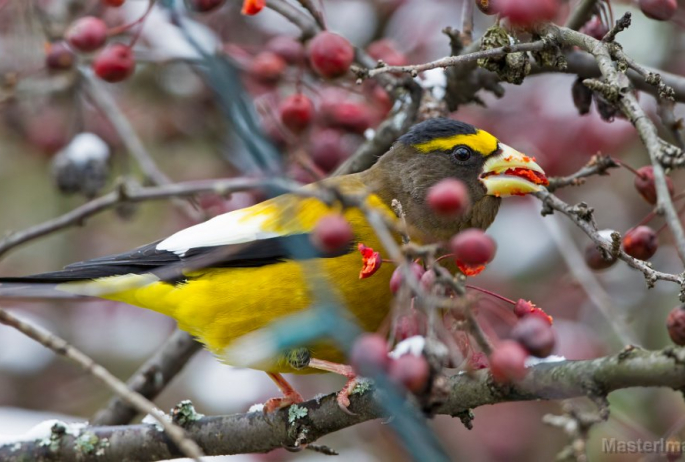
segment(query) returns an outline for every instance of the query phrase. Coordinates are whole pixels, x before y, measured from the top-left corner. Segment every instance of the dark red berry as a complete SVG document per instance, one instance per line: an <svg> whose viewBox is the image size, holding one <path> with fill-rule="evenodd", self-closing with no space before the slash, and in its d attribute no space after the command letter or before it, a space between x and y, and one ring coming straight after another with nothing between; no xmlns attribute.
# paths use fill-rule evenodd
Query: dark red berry
<svg viewBox="0 0 685 462"><path fill-rule="evenodd" d="M605 36L609 29L599 16L595 15L581 28L581 32L582 32L598 40L600 40Z"/></svg>
<svg viewBox="0 0 685 462"><path fill-rule="evenodd" d="M86 52L91 52L96 50L104 45L107 39L108 30L106 24L101 19L90 16L86 16L75 21L67 30L65 34L66 41L74 48L79 51Z"/></svg>
<svg viewBox="0 0 685 462"><path fill-rule="evenodd" d="M423 391L427 388L428 380L430 376L430 368L426 359L422 356L416 356L411 354L407 354L391 362L388 375L392 381L403 386L409 391L413 393L419 393Z"/></svg>
<svg viewBox="0 0 685 462"><path fill-rule="evenodd" d="M284 99L280 105L279 110L280 116L282 123L292 131L298 133L302 131L308 127L312 119L314 111L314 106L310 99L306 96L302 94L295 94Z"/></svg>
<svg viewBox="0 0 685 462"><path fill-rule="evenodd" d="M322 117L326 125L361 134L372 125L373 114L370 108L362 102L355 102L343 99L327 97L323 101L321 108Z"/></svg>
<svg viewBox="0 0 685 462"><path fill-rule="evenodd" d="M669 314L667 318L667 323L666 323L668 332L671 339L674 343L680 346L685 346L685 306L681 305L673 309Z"/></svg>
<svg viewBox="0 0 685 462"><path fill-rule="evenodd" d="M678 5L676 0L639 0L639 6L642 12L649 18L662 21L667 21L673 17L677 9Z"/></svg>
<svg viewBox="0 0 685 462"><path fill-rule="evenodd" d="M527 351L518 342L510 340L506 340L499 343L492 352L489 358L491 374L496 382L505 382L523 379L526 374L525 361L528 356Z"/></svg>
<svg viewBox="0 0 685 462"><path fill-rule="evenodd" d="M370 333L361 334L355 341L350 352L350 363L354 370L362 375L373 375L382 372L387 372L389 368L391 360L388 356L389 351L386 340L378 334Z"/></svg>
<svg viewBox="0 0 685 462"><path fill-rule="evenodd" d="M108 6L113 7L118 7L122 6L125 2L125 0L103 0L103 3Z"/></svg>
<svg viewBox="0 0 685 462"><path fill-rule="evenodd" d="M348 246L353 239L354 235L350 224L341 214L331 214L325 216L318 221L312 235L312 241L317 248L327 253L333 253L341 250Z"/></svg>
<svg viewBox="0 0 685 462"><path fill-rule="evenodd" d="M426 324L421 322L421 319L417 313L401 316L396 320L394 332L396 341L402 341L408 338L424 334L424 329L421 327Z"/></svg>
<svg viewBox="0 0 685 462"><path fill-rule="evenodd" d="M487 235L480 229L471 228L461 232L451 239L450 244L451 251L454 255L455 260L469 266L475 266L484 265L491 261L494 257L496 249L496 245L493 239Z"/></svg>
<svg viewBox="0 0 685 462"><path fill-rule="evenodd" d="M550 355L555 345L555 335L549 323L537 316L533 315L528 315L521 318L511 332L512 339L520 343L531 355L543 358Z"/></svg>
<svg viewBox="0 0 685 462"><path fill-rule="evenodd" d="M623 250L629 255L637 259L643 260L647 260L655 254L658 248L658 238L656 232L647 226L639 226L628 231L623 238Z"/></svg>
<svg viewBox="0 0 685 462"><path fill-rule="evenodd" d="M105 81L113 83L123 81L133 74L135 67L135 61L132 50L126 45L119 43L115 43L102 50L94 59L92 66L96 75Z"/></svg>
<svg viewBox="0 0 685 462"><path fill-rule="evenodd" d="M606 252L602 252L595 243L589 243L585 250L585 262L591 269L598 270L606 269L616 264L617 258L607 254L607 259L604 258ZM598 232L604 241L611 243L612 241L612 235L614 231L610 229L605 229Z"/></svg>
<svg viewBox="0 0 685 462"><path fill-rule="evenodd" d="M222 6L225 2L225 0L185 0L185 4L188 9L195 12L203 13L212 11Z"/></svg>
<svg viewBox="0 0 685 462"><path fill-rule="evenodd" d="M634 181L635 187L644 199L649 203L655 205L657 202L657 195L656 191L653 167L651 165L639 168L637 171L640 175L636 175ZM666 179L668 190L671 197L674 193L674 184L670 177L666 176Z"/></svg>
<svg viewBox="0 0 685 462"><path fill-rule="evenodd" d="M305 52L303 44L292 37L280 35L272 38L266 45L266 50L278 55L291 65L297 65L303 63L305 59Z"/></svg>
<svg viewBox="0 0 685 462"><path fill-rule="evenodd" d="M67 46L65 42L54 42L46 45L46 67L51 70L66 70L72 68L74 65L76 58L72 50Z"/></svg>
<svg viewBox="0 0 685 462"><path fill-rule="evenodd" d="M593 93L588 87L583 84L583 78L577 78L572 86L572 95L573 101L580 115L584 115L589 113L591 106Z"/></svg>
<svg viewBox="0 0 685 462"><path fill-rule="evenodd" d="M427 197L427 202L431 209L441 215L452 216L456 216L464 214L469 209L470 201L468 190L465 184L460 180L449 178L440 181L429 189Z"/></svg>
<svg viewBox="0 0 685 462"><path fill-rule="evenodd" d="M387 39L383 39L370 43L367 48L367 53L376 60L380 60L390 66L402 66L407 64L407 59L405 55L397 50L395 43L391 40Z"/></svg>
<svg viewBox="0 0 685 462"><path fill-rule="evenodd" d="M313 133L310 140L310 154L313 162L326 173L333 171L344 159L348 157L349 151L345 148L346 144L340 131L333 129L323 129Z"/></svg>
<svg viewBox="0 0 685 462"><path fill-rule="evenodd" d="M264 84L270 85L278 82L287 66L286 62L277 54L267 51L263 51L256 55L251 62L249 66L249 72L252 77Z"/></svg>
<svg viewBox="0 0 685 462"><path fill-rule="evenodd" d="M335 78L344 75L349 70L354 58L354 49L347 39L339 35L330 32L324 31L316 35L309 44L308 50L308 54L310 62L315 71L325 78Z"/></svg>
<svg viewBox="0 0 685 462"><path fill-rule="evenodd" d="M396 268L391 277L390 284L390 288L393 293L397 293L404 282L405 278L405 269L402 265ZM413 273L416 279L420 280L425 272L423 266L415 262L411 262L410 269Z"/></svg>
<svg viewBox="0 0 685 462"><path fill-rule="evenodd" d="M512 24L523 27L532 25L542 21L548 21L554 19L558 13L559 7L558 0L497 0L497 8L503 17L507 17Z"/></svg>

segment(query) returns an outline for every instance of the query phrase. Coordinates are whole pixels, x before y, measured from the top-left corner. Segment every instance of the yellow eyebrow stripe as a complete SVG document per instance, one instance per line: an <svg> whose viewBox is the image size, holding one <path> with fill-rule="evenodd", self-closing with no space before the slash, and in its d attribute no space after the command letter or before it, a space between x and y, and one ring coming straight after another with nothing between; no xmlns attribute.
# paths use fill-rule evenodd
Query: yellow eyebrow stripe
<svg viewBox="0 0 685 462"><path fill-rule="evenodd" d="M460 134L442 138L438 138L425 142L412 145L418 150L423 153L435 151L445 151L452 150L455 146L462 145L466 145L485 156L490 154L497 150L497 139L489 133L479 129L475 134Z"/></svg>

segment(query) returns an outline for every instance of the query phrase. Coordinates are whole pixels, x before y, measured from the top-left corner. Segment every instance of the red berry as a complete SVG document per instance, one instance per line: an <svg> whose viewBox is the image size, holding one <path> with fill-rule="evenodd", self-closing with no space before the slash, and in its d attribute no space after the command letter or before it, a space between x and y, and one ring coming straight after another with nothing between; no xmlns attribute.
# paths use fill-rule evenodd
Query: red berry
<svg viewBox="0 0 685 462"><path fill-rule="evenodd" d="M102 50L95 58L92 64L92 66L97 76L106 81L113 83L122 81L128 78L133 72L135 68L135 61L132 50L126 45L119 43L115 43Z"/></svg>
<svg viewBox="0 0 685 462"><path fill-rule="evenodd" d="M348 221L341 214L331 214L325 216L318 221L312 235L312 241L317 248L327 253L333 253L341 250L350 244L354 237L352 229Z"/></svg>
<svg viewBox="0 0 685 462"><path fill-rule="evenodd" d="M405 278L405 268L402 266L398 266L394 271L391 277L390 284L390 288L393 293L397 293L404 282ZM415 262L411 262L410 268L416 278L416 279L420 280L425 272L423 266Z"/></svg>
<svg viewBox="0 0 685 462"><path fill-rule="evenodd" d="M465 184L460 180L449 178L442 180L430 188L427 195L427 202L431 209L441 215L452 216L462 215L469 209L470 201L468 190Z"/></svg>
<svg viewBox="0 0 685 462"><path fill-rule="evenodd" d="M287 65L283 58L274 53L267 51L263 51L256 55L251 62L249 66L249 72L252 77L264 84L274 84L279 81Z"/></svg>
<svg viewBox="0 0 685 462"><path fill-rule="evenodd" d="M402 341L408 338L423 334L422 324L423 325L417 313L399 317L396 322L394 332L396 341Z"/></svg>
<svg viewBox="0 0 685 462"><path fill-rule="evenodd" d="M676 0L639 0L639 6L642 12L648 17L655 20L666 21L673 17L678 7Z"/></svg>
<svg viewBox="0 0 685 462"><path fill-rule="evenodd" d="M218 8L222 6L225 2L225 0L185 0L185 4L188 9L192 11L202 13L209 12Z"/></svg>
<svg viewBox="0 0 685 462"><path fill-rule="evenodd" d="M480 11L487 15L493 15L499 13L498 5L497 4L498 0L474 0L476 5Z"/></svg>
<svg viewBox="0 0 685 462"><path fill-rule="evenodd" d="M652 257L656 252L658 248L658 237L654 230L646 226L639 226L628 231L623 238L623 250L629 255L637 259L646 260Z"/></svg>
<svg viewBox="0 0 685 462"><path fill-rule="evenodd" d="M605 36L609 29L599 16L595 15L581 28L581 32L582 32L598 40L600 40Z"/></svg>
<svg viewBox="0 0 685 462"><path fill-rule="evenodd" d="M310 154L313 162L326 173L333 171L344 159L348 157L349 152L345 150L345 143L341 134L338 130L332 129L323 129L312 134L311 139Z"/></svg>
<svg viewBox="0 0 685 462"><path fill-rule="evenodd" d="M113 7L118 7L122 6L125 2L125 0L103 0L103 3L108 6Z"/></svg>
<svg viewBox="0 0 685 462"><path fill-rule="evenodd" d="M493 239L487 235L480 229L471 228L461 232L450 240L450 247L455 259L459 262L469 266L475 266L484 265L491 261L494 257L496 249L496 245Z"/></svg>
<svg viewBox="0 0 685 462"><path fill-rule="evenodd" d="M305 58L305 52L304 47L301 42L291 37L282 35L274 37L266 44L265 49L280 56L283 59L290 65L297 65L303 63Z"/></svg>
<svg viewBox="0 0 685 462"><path fill-rule="evenodd" d="M284 125L294 132L299 133L309 126L314 113L314 107L311 101L307 96L300 94L296 94L290 96L283 100L279 107L280 117Z"/></svg>
<svg viewBox="0 0 685 462"><path fill-rule="evenodd" d="M507 382L513 380L520 380L524 378L526 374L525 361L528 356L527 351L518 342L510 340L501 341L492 352L489 358L491 373L495 381L500 382Z"/></svg>
<svg viewBox="0 0 685 462"><path fill-rule="evenodd" d="M671 339L674 343L680 346L685 346L685 305L680 305L682 306L675 307L669 314L667 318L667 323L666 323L668 332Z"/></svg>
<svg viewBox="0 0 685 462"><path fill-rule="evenodd" d="M322 106L322 115L326 124L335 127L361 134L372 125L372 113L370 109L366 104L342 100L334 104L331 100L326 100Z"/></svg>
<svg viewBox="0 0 685 462"><path fill-rule="evenodd" d="M86 16L75 21L67 30L65 34L66 41L74 48L83 52L91 52L96 50L104 45L107 39L107 34L108 30L106 24L101 19L90 16Z"/></svg>
<svg viewBox="0 0 685 462"><path fill-rule="evenodd" d="M507 17L512 24L525 27L543 21L548 21L554 19L559 9L559 4L557 0L497 0L497 8L503 17Z"/></svg>
<svg viewBox="0 0 685 462"><path fill-rule="evenodd" d="M550 355L555 345L555 335L549 323L537 316L528 314L521 319L512 330L511 335L513 340L518 342L532 355L543 358Z"/></svg>
<svg viewBox="0 0 685 462"><path fill-rule="evenodd" d="M390 379L396 383L402 385L409 391L413 393L418 393L426 389L430 375L430 368L426 359L422 356L416 356L411 354L407 354L391 362L390 369L388 374Z"/></svg>
<svg viewBox="0 0 685 462"><path fill-rule="evenodd" d="M433 269L429 269L421 276L420 283L422 288L427 291L431 290L435 284L437 277L436 273Z"/></svg>
<svg viewBox="0 0 685 462"><path fill-rule="evenodd" d="M54 42L56 43L47 44L46 49L46 67L51 70L66 70L72 68L75 62L75 56L71 49L67 46L65 42Z"/></svg>
<svg viewBox="0 0 685 462"><path fill-rule="evenodd" d="M617 262L617 258L609 255L609 259L605 259L603 254L594 243L589 243L585 250L585 261L588 267L594 270L601 270L606 269L612 266Z"/></svg>
<svg viewBox="0 0 685 462"><path fill-rule="evenodd" d="M644 199L649 203L655 205L657 202L657 195L655 185L653 166L645 166L638 169L637 171L640 175L636 175L634 183L635 187ZM670 177L666 176L666 179L668 190L671 197L674 193L674 184Z"/></svg>
<svg viewBox="0 0 685 462"><path fill-rule="evenodd" d="M378 334L366 333L361 335L355 340L350 353L350 363L354 370L362 375L373 375L380 372L386 372L389 368L391 359L388 356L388 349L386 340Z"/></svg>
<svg viewBox="0 0 685 462"><path fill-rule="evenodd" d="M335 78L344 75L349 69L354 59L354 49L347 39L339 35L327 31L323 31L318 34L310 41L308 49L308 54L310 62L315 71L325 78Z"/></svg>
<svg viewBox="0 0 685 462"><path fill-rule="evenodd" d="M391 40L387 39L383 39L370 43L367 48L367 53L376 60L380 60L390 66L402 66L407 64L407 59L405 55L397 50L395 43Z"/></svg>

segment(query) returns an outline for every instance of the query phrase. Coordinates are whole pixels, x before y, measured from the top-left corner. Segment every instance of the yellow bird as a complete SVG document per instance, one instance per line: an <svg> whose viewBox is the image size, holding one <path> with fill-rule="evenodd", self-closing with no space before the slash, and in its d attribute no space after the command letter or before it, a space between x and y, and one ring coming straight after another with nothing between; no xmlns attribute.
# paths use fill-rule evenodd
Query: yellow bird
<svg viewBox="0 0 685 462"><path fill-rule="evenodd" d="M317 272L338 295L353 318L364 331L376 331L387 315L392 297L388 283L394 268L384 264L372 278L360 279L361 259L355 245L336 255L291 253L294 246L307 248L308 237L321 217L334 212L341 212L351 225L356 242L382 251L382 246L372 228L358 209L327 205L315 198L286 194L248 208L227 213L181 231L167 238L126 253L75 263L60 271L19 278L0 278L0 296L18 294L21 284L45 285L54 290L75 294L91 292L93 284L108 288L104 297L156 311L176 319L179 327L194 336L222 361L235 362L225 354L236 339L266 326L275 320L308 308L312 300L311 282L302 260L315 260ZM320 185L334 186L344 193L367 193L367 204L392 219L397 219L390 204L394 198L402 204L410 237L420 243L444 241L461 230L473 227L485 229L492 223L499 207L500 197L537 191L547 181L542 170L533 160L499 141L489 133L452 119L436 118L417 124L367 171L323 180ZM266 371L284 393L284 397L268 402L268 410L302 401L280 373L308 373L323 370L351 374L350 369L338 364L345 362L343 354L331 345L322 342L305 346L310 359L307 367L298 368L284 354L252 367ZM445 178L458 178L466 184L472 204L468 212L456 219L434 213L425 201L429 188ZM201 269L186 270L181 277L171 281L160 279L160 269L190 261L219 250L220 257ZM339 396L339 402L345 403L347 396ZM318 188L316 183L305 188Z"/></svg>

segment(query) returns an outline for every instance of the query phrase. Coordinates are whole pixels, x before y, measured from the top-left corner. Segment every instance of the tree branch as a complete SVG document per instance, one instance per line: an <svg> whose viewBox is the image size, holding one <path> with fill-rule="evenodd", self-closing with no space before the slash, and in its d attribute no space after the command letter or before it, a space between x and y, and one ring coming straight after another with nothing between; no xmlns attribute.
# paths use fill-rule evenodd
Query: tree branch
<svg viewBox="0 0 685 462"><path fill-rule="evenodd" d="M663 386L678 389L685 386L685 349L672 347L661 351L648 351L635 348L628 348L618 354L593 360L544 363L529 368L527 376L519 383L503 385L495 383L485 369L470 375L456 375L449 378L447 383L448 395L446 401L437 409L437 413L455 416L479 406L504 402L559 399L585 396L589 393L607 394L615 390L634 387ZM305 429L308 442L314 442L323 436L366 421L385 417L377 404L377 390L352 395L350 409L354 414L345 413L338 407L335 393L297 405L305 416L295 418L285 409L266 415L260 412L201 418L187 423L184 427L190 436L210 455L266 452L286 446L292 446ZM85 430L100 440L107 439L109 445L101 450L98 456L80 452L74 435L66 433L55 439L53 446L41 444L41 440L21 441L0 446L0 459L9 462L16 462L29 459L35 462L54 461L88 461L155 460L181 457L155 425L140 424L116 427L90 427Z"/></svg>

